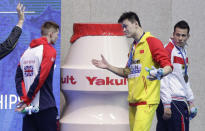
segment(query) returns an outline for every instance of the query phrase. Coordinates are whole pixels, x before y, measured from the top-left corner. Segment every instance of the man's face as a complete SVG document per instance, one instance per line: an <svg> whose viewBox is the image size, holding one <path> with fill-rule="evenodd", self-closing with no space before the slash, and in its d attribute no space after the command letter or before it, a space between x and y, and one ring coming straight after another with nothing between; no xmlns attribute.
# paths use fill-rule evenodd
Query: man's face
<svg viewBox="0 0 205 131"><path fill-rule="evenodd" d="M177 26L173 34L173 38L175 42L176 45L182 47L184 47L186 43L186 42L188 39L189 38L188 29L182 29L178 27Z"/></svg>
<svg viewBox="0 0 205 131"><path fill-rule="evenodd" d="M56 40L57 41L59 33L59 30L55 31L57 32L52 32L51 35L51 44L55 44Z"/></svg>
<svg viewBox="0 0 205 131"><path fill-rule="evenodd" d="M136 31L137 29L136 30L137 24L136 20L135 22L132 22L127 19L126 19L122 22L123 30L125 34L128 38L134 38L136 34Z"/></svg>

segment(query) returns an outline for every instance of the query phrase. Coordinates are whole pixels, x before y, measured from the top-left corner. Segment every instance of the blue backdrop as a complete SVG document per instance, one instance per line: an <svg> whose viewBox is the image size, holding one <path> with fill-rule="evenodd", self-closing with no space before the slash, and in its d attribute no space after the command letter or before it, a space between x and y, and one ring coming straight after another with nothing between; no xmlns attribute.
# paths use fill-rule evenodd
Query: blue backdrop
<svg viewBox="0 0 205 131"><path fill-rule="evenodd" d="M60 25L61 21L61 0L20 0L26 6L26 11L31 11L34 13L25 13L25 21L23 27L23 31L21 36L16 47L13 52L0 61L0 131L22 131L22 119L23 115L19 113L15 112L15 107L19 100L17 93L16 95L15 82L15 78L16 68L18 64L21 55L24 51L29 45L30 41L35 38L40 38L40 28L43 23L48 20L54 21ZM3 42L8 36L13 27L17 24L18 19L17 14L13 13L7 13L9 12L16 11L16 7L19 1L19 0L1 0L0 3L0 42ZM60 39L60 35L59 38L55 45L57 52L56 67L54 73L54 93L58 109L60 104Z"/></svg>

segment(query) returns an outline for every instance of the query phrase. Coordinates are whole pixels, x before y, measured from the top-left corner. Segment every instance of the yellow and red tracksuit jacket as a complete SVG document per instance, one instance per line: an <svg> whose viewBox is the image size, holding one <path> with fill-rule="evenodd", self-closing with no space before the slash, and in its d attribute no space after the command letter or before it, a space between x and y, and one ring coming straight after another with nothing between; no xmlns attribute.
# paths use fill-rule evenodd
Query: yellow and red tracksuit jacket
<svg viewBox="0 0 205 131"><path fill-rule="evenodd" d="M172 66L169 57L168 59L168 54L164 48L162 42L158 39L154 37L148 32L146 32L142 38L140 40L135 46L135 51L133 57L133 59L137 61L137 64L139 64L141 69L138 73L138 76L133 77L129 77L129 74L128 77L128 88L129 86L128 99L129 103L138 103L142 102L148 104L158 104L160 100L160 81L158 80L151 81L147 79L148 73L145 69L145 67L151 68L153 66L162 68L166 66Z"/></svg>

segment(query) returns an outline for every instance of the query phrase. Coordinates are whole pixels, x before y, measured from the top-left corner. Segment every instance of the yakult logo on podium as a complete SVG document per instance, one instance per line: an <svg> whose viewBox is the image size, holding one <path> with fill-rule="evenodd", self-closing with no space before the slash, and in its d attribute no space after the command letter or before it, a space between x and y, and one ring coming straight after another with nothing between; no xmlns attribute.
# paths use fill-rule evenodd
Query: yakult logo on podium
<svg viewBox="0 0 205 131"><path fill-rule="evenodd" d="M64 84L70 84L74 85L78 82L74 80L76 79L71 75L71 76L66 75L68 76L61 78L61 83Z"/></svg>
<svg viewBox="0 0 205 131"><path fill-rule="evenodd" d="M96 77L86 77L86 78L89 82L90 85L126 85L127 81L126 83L126 78L122 79L113 79L109 77L107 77L103 79Z"/></svg>
<svg viewBox="0 0 205 131"><path fill-rule="evenodd" d="M103 77L91 76L85 76L85 78L89 84L90 85L99 85L97 86L104 85L112 85L110 86L115 85L117 86L122 85L127 85L127 80L126 78L120 79L116 79L109 77L101 78ZM77 82L73 76L72 75L70 76L67 75L66 77L63 77L61 82L63 83L61 84L67 84L76 85L77 83Z"/></svg>

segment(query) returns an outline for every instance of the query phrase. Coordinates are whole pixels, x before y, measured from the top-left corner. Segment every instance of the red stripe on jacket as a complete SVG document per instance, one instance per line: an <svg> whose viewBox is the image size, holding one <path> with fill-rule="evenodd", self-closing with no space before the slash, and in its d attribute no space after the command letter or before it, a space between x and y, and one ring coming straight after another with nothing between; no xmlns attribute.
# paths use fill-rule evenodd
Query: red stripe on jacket
<svg viewBox="0 0 205 131"><path fill-rule="evenodd" d="M173 63L184 64L184 59L180 57L174 56L174 58ZM186 58L186 63L188 63L188 58Z"/></svg>
<svg viewBox="0 0 205 131"><path fill-rule="evenodd" d="M21 85L23 96L20 96L21 100L22 100L28 105L30 105L28 104L32 101L28 99L26 90L24 81L22 79ZM25 102L25 101L26 101L27 102Z"/></svg>
<svg viewBox="0 0 205 131"><path fill-rule="evenodd" d="M174 46L170 41L167 46L165 48L168 54L169 59L171 60L171 55L173 48L174 50Z"/></svg>
<svg viewBox="0 0 205 131"><path fill-rule="evenodd" d="M56 50L50 45L44 45L43 56L43 58L41 64L41 68L39 82L34 94L33 97L34 98L37 93L43 85L49 74L52 66L53 66L54 63L56 58Z"/></svg>

